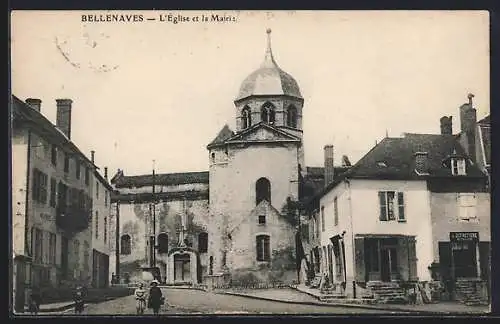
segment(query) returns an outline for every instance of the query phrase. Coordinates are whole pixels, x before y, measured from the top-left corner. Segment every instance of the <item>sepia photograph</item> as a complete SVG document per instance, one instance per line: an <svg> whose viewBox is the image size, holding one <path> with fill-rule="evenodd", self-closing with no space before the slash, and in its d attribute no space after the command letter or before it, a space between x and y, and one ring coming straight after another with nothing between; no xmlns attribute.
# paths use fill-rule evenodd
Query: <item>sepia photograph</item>
<svg viewBox="0 0 500 324"><path fill-rule="evenodd" d="M131 316L222 315L434 315L485 315L491 313L491 225L490 43L488 11L237 11L138 10L56 11L14 10L10 12L10 201L10 314L15 317Z"/></svg>

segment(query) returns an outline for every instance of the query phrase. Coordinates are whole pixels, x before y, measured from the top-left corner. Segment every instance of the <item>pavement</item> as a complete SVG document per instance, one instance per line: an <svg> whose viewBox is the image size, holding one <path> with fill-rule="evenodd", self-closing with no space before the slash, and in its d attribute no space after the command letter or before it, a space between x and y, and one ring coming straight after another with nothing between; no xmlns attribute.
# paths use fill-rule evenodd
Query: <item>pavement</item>
<svg viewBox="0 0 500 324"><path fill-rule="evenodd" d="M291 288L279 289L269 289L238 291L216 291L212 292L199 290L168 288L161 288L167 298L167 304L160 311L160 315L201 314L347 314L357 315L366 314L422 314L439 314L443 315L470 314L480 315L490 313L489 306L469 306L458 303L445 303L417 305L367 305L345 304L321 302L317 298ZM132 295L94 304L87 304L82 315L135 315L135 300ZM69 315L73 314L73 303L59 303L41 306L40 316ZM152 315L150 310L146 310L145 315Z"/></svg>

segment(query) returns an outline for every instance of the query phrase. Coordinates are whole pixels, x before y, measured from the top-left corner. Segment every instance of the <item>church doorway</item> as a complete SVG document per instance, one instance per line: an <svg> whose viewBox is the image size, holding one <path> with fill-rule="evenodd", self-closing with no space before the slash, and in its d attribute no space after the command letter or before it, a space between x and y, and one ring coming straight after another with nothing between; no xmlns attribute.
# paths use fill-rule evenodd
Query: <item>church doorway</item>
<svg viewBox="0 0 500 324"><path fill-rule="evenodd" d="M177 282L182 282L191 281L191 258L190 254L185 253L183 254L175 254L174 257L174 280L177 284Z"/></svg>

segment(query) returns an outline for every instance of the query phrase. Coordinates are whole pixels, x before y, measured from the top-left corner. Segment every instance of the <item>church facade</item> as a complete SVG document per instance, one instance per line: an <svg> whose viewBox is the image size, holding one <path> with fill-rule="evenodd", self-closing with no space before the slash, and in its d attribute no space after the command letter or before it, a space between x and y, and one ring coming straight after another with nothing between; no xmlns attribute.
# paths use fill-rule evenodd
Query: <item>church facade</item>
<svg viewBox="0 0 500 324"><path fill-rule="evenodd" d="M277 281L289 282L297 279L296 238L298 231L298 212L291 207L292 203L302 199L301 181L309 168L304 167L304 153L302 123L304 101L297 83L292 76L282 70L275 61L271 47L270 30L268 30L268 42L263 63L242 82L239 93L235 100L236 130L231 130L226 124L208 146L208 171L178 173L136 175L128 176L120 169L111 181L115 189L113 204L114 213L110 225L118 230L113 248L116 253L110 267L121 280L130 281L141 280L141 273L149 267L158 267L161 280L169 284L202 283L212 276L227 274L233 280L244 279L262 282Z"/></svg>

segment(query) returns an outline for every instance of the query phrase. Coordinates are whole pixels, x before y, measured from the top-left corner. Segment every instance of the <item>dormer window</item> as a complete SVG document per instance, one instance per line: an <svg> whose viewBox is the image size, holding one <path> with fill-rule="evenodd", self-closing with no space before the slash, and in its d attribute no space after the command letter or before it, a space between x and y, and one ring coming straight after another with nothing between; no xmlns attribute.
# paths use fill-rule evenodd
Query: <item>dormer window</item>
<svg viewBox="0 0 500 324"><path fill-rule="evenodd" d="M466 175L466 166L465 159L463 158L452 158L451 161L451 167L452 175Z"/></svg>

